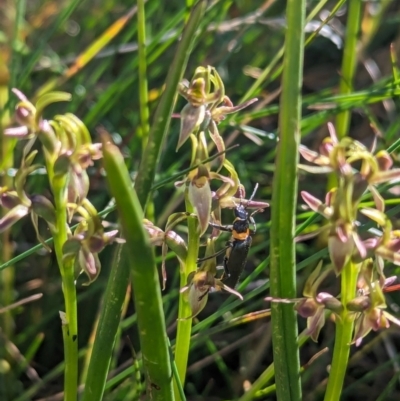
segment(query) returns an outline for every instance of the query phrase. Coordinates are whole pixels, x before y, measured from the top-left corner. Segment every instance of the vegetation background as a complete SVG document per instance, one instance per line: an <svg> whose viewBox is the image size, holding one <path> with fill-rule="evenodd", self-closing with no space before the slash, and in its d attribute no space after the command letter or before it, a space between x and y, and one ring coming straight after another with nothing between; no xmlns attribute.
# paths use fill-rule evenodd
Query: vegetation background
<svg viewBox="0 0 400 401"><path fill-rule="evenodd" d="M70 103L56 103L45 110L47 116L71 111L87 125L95 142L99 142L98 126L105 127L121 150L133 179L142 156L144 142L139 110L137 20L135 3L123 0L83 1L3 0L0 14L0 96L3 128L13 123L13 108L16 102L8 90L15 86L32 99L49 88L72 93ZM285 18L286 2L278 0L218 0L210 3L199 29L184 76L189 80L197 66L214 65L224 82L226 93L236 105L244 97L258 96L259 102L218 126L227 146L239 144L227 153L248 193L259 183L257 199L271 200L278 121L281 69L286 25ZM384 88L393 80L390 48L398 55L400 47L400 2L396 0L363 1L359 37L354 55L357 65L353 91L345 96L337 97L348 12L347 1L309 0L306 4L307 25L302 94L302 143L315 149L327 134L327 124L342 110L351 110L350 136L370 145L378 131L380 148L386 149L397 140L400 126L397 93ZM38 241L29 219L19 222L2 237L1 259L3 263L27 251L19 261L0 267L0 308L41 292L42 298L0 315L0 400L62 400L63 346L59 313L64 307L59 271L53 254L43 250L31 251ZM212 293L206 307L194 321L185 391L188 400L215 400L238 399L272 362L270 318L232 320L267 308L269 267L261 262L269 255L269 212L257 214L257 227L243 279L251 275L251 282L241 291L246 301L226 303L226 295ZM400 397L399 328L395 326L388 331L370 334L359 348L353 347L342 399L396 400ZM187 4L178 0L148 0L146 4L147 78L150 121L160 98L187 12ZM136 354L140 351L134 306L128 293L110 368L110 380L106 387L104 400L139 399L143 389ZM108 278L113 265L115 249L109 246L101 255L102 271L97 281L87 287L81 277L77 280L81 368L88 358ZM331 351L324 353L308 366L308 361L318 352L333 345L333 324L329 321L322 331L318 343L308 341L301 349L303 400L317 400L323 397ZM176 154L180 120L173 117L155 181L160 182L187 168L190 162L190 150L187 144ZM149 213L156 226L164 227L171 212L184 211L183 194L170 181L153 192L153 208ZM179 289L179 264L169 253L167 264L168 285L162 295L168 336L175 339ZM297 244L297 286L299 297L305 281L321 256L327 258L326 239L322 238ZM90 168L90 199L99 211L106 209L111 199L100 162ZM325 179L300 173L298 190L306 190L321 198L327 189ZM21 146L17 145L8 165L2 164L2 186L7 185L21 158ZM47 179L37 173L27 181L31 192L48 194ZM393 313L399 313L399 296L393 292L387 302ZM256 399L274 399L274 387L268 387ZM311 215L298 203L298 225ZM389 195L388 205L398 203L396 187ZM331 19L316 36L311 33L330 15ZM234 219L229 211L224 211L223 220L228 224ZM178 114L185 103L180 97L174 109ZM107 220L112 226L117 220L116 214L108 214ZM9 150L2 136L3 161ZM305 320L299 319L299 331L305 328ZM326 289L335 292L334 281ZM397 165L398 154L392 153Z"/></svg>

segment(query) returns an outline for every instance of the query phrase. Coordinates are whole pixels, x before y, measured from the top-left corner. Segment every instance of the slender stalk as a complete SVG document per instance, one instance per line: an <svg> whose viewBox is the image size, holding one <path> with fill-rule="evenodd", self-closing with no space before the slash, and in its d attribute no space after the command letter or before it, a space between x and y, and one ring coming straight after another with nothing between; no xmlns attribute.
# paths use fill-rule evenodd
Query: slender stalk
<svg viewBox="0 0 400 401"><path fill-rule="evenodd" d="M148 96L147 73L147 62L146 39L146 27L145 4L145 0L137 0L138 34L138 75L140 115L140 133L142 140L143 149L146 147L148 138L149 128L149 119Z"/></svg>
<svg viewBox="0 0 400 401"><path fill-rule="evenodd" d="M190 306L186 299L186 294L181 292L179 299L179 306L178 319L177 334L175 350L175 361L180 381L183 385L185 381L190 344L191 331L192 325L192 319L186 319L192 314ZM198 222L196 218L192 217L188 217L188 252L186 262L184 267L181 271L180 278L180 286L181 288L187 284L187 277L192 271L196 271L199 245L200 240L198 230ZM194 212L193 207L187 199L187 193L186 196L186 210L189 214ZM179 400L179 389L175 380L174 382L174 390L175 398Z"/></svg>
<svg viewBox="0 0 400 401"><path fill-rule="evenodd" d="M353 90L353 84L354 76L357 64L357 55L358 57L357 47L358 37L360 28L362 1L360 0L348 0L348 14L346 30L345 43L342 62L341 75L339 90L339 94L350 94ZM347 135L350 124L351 114L351 108L338 114L336 121L336 129L338 137L342 138Z"/></svg>
<svg viewBox="0 0 400 401"><path fill-rule="evenodd" d="M358 272L357 266L350 261L342 271L341 278L341 298L344 309L341 315L341 319L336 319L336 325L335 342L333 356L327 388L325 395L324 401L335 401L340 400L340 396L343 388L343 383L347 368L354 325L354 320L351 314L349 314L346 308L346 304L355 297Z"/></svg>
<svg viewBox="0 0 400 401"><path fill-rule="evenodd" d="M123 309L123 305L129 281L129 264L126 256L120 262L121 245L118 245L114 258L108 281L107 287L101 309L101 313L96 331L96 335L93 347L87 374L85 381L85 389L81 401L98 401L102 400L103 396L115 341Z"/></svg>
<svg viewBox="0 0 400 401"><path fill-rule="evenodd" d="M354 325L353 319L349 315L346 309L346 303L355 297L357 274L358 270L350 261L341 274L341 297L344 308L341 316L341 320L337 319L336 326L335 343L333 356L327 388L325 395L325 401L330 401L339 400L342 391L344 379L347 367ZM353 90L353 83L357 60L357 45L361 19L361 10L362 4L361 0L349 0L347 24L344 50L342 64L342 73L339 90L341 95L345 95L350 94ZM339 138L342 138L348 135L351 116L351 108L338 114L336 121L336 131ZM329 179L332 187L336 181L332 174Z"/></svg>
<svg viewBox="0 0 400 401"><path fill-rule="evenodd" d="M172 372L167 339L159 277L151 245L148 236L143 227L143 211L136 193L132 188L129 173L126 167L123 156L117 147L109 142L104 137L103 144L103 159L111 194L115 197L117 209L119 213L124 236L126 240L126 247L130 261L130 268L133 292L137 317L139 335L143 360L143 365L146 379L147 399L158 401L173 401Z"/></svg>
<svg viewBox="0 0 400 401"><path fill-rule="evenodd" d="M298 149L300 140L301 102L300 94L302 79L305 9L305 0L288 0L287 5L287 22L288 28L286 36L281 100L280 105L281 111L279 123L280 131L280 140L277 152L273 189L272 208L271 241L271 296L278 298L294 298L296 294L296 282L294 232L296 225L295 206L296 208ZM279 303L274 303L271 308L272 313L273 347L277 393L278 399L288 401L301 399L299 355L297 340L297 318L292 306Z"/></svg>
<svg viewBox="0 0 400 401"><path fill-rule="evenodd" d="M65 306L65 314L66 320L63 324L63 337L65 357L64 390L64 401L74 401L77 399L78 379L78 345L77 304L75 283L74 260L64 261L63 256L62 247L68 238L69 230L67 223L67 176L58 177L53 175L51 163L47 162L47 168L54 198L56 218L56 222L55 229L53 233L54 244L54 248L62 279L62 284Z"/></svg>

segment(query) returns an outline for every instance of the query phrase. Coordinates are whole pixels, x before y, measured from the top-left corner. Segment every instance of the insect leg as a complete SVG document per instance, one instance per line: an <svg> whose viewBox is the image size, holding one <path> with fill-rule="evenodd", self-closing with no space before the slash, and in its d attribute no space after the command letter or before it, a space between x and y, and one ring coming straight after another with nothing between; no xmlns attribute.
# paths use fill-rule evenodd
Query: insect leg
<svg viewBox="0 0 400 401"><path fill-rule="evenodd" d="M202 262L216 257L226 252L226 250L231 246L227 246L217 252L213 255L202 258L197 259L197 263L201 263Z"/></svg>
<svg viewBox="0 0 400 401"><path fill-rule="evenodd" d="M254 229L252 231L253 234L256 233L256 223L253 217L256 214L264 211L265 210L261 208L259 209L258 209L251 213L248 219L251 224L253 225Z"/></svg>
<svg viewBox="0 0 400 401"><path fill-rule="evenodd" d="M213 223L210 222L209 224L210 226L215 228L221 230L221 231L232 232L232 225L226 226L224 226Z"/></svg>

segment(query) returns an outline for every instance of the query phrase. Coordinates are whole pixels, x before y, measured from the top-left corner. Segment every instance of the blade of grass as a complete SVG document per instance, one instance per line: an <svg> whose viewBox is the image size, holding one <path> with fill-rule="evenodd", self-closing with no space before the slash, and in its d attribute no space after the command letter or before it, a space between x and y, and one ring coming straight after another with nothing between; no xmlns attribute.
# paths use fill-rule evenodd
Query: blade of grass
<svg viewBox="0 0 400 401"><path fill-rule="evenodd" d="M300 140L301 100L301 92L303 61L305 10L305 0L289 0L286 13L288 29L286 34L284 63L282 83L282 92L280 104L281 110L279 121L280 141L278 145L274 178L272 204L271 241L270 253L271 257L271 296L277 298L294 298L296 294L296 281L294 231L296 224L296 213L298 148ZM277 394L278 399L288 401L301 399L299 355L297 340L297 317L292 305L285 305L281 303L275 303L271 306L272 318L272 330L273 348Z"/></svg>
<svg viewBox="0 0 400 401"><path fill-rule="evenodd" d="M169 126L173 108L176 100L178 83L182 78L188 59L195 34L206 8L206 0L200 0L191 11L190 17L185 27L183 34L167 76L165 91L156 110L153 121L154 121L150 131L149 138L143 157L140 164L138 174L135 183L135 187L141 205L145 209L149 196L151 187L153 183L163 141L165 139Z"/></svg>
<svg viewBox="0 0 400 401"><path fill-rule="evenodd" d="M138 0L138 42L138 74L139 98L140 128L139 132L142 139L142 145L144 150L147 144L149 128L149 119L148 96L147 71L147 61L146 38L146 27L145 4L145 0Z"/></svg>
<svg viewBox="0 0 400 401"><path fill-rule="evenodd" d="M131 266L131 277L137 317L140 341L146 380L147 395L148 399L164 401L173 400L171 361L169 355L161 293L158 273L149 239L142 224L143 212L136 193L132 188L129 173L125 165L123 157L119 149L104 138L103 143L104 166L107 173L107 179L110 190L115 199L127 245Z"/></svg>
<svg viewBox="0 0 400 401"><path fill-rule="evenodd" d="M91 401L102 400L115 341L115 337L118 329L121 318L122 307L129 282L129 274L130 270L128 261L124 258L120 259L121 245L118 245L115 256L113 265L111 269L105 294L103 301L99 323L97 327L96 334L89 366L85 382L85 388L81 401Z"/></svg>

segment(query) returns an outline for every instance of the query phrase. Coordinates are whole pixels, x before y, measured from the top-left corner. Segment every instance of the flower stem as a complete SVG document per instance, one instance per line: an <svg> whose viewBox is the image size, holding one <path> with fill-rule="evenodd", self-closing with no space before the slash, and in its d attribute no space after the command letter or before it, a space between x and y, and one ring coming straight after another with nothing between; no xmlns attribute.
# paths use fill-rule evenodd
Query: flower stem
<svg viewBox="0 0 400 401"><path fill-rule="evenodd" d="M179 379L183 386L185 379L189 352L192 323L192 319L187 319L187 317L191 316L192 312L185 293L181 293L179 299L179 305L177 333L175 352L175 361L177 369L179 375ZM184 267L181 271L180 280L180 286L181 288L187 284L187 277L192 271L196 271L199 245L200 240L198 230L198 223L197 218L192 217L188 217L188 250L186 262ZM176 400L180 400L179 389L175 380L174 382L174 392ZM187 199L186 202L186 211L193 214L193 207ZM185 197L187 198L187 193Z"/></svg>
<svg viewBox="0 0 400 401"><path fill-rule="evenodd" d="M74 270L74 259L67 262L63 261L62 247L67 240L69 229L67 223L67 176L55 177L48 162L49 179L51 184L54 197L56 217L56 226L53 234L54 240L54 248L62 279L62 286L64 297L66 322L63 322L63 337L65 357L64 389L65 393L64 401L75 401L77 396L78 370L78 347L77 310L77 305Z"/></svg>
<svg viewBox="0 0 400 401"><path fill-rule="evenodd" d="M353 334L354 320L352 316L346 308L346 304L355 297L356 286L358 273L358 266L350 261L342 271L341 280L341 297L344 308L340 319L336 319L336 327L334 351L329 377L327 389L325 395L324 401L334 401L339 400L342 390L349 357L351 343Z"/></svg>

